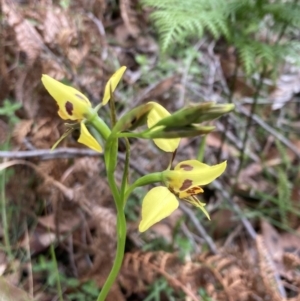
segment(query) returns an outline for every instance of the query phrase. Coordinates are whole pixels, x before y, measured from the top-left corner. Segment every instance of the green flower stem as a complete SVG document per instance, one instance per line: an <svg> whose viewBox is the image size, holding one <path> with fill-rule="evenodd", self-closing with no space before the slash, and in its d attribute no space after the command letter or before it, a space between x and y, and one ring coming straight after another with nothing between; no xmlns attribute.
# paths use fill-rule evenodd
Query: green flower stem
<svg viewBox="0 0 300 301"><path fill-rule="evenodd" d="M124 198L124 206L125 204L127 199L134 189L138 187L159 182L162 182L162 172L159 172L155 173L151 173L144 176L138 179L131 185L129 187L126 191Z"/></svg>
<svg viewBox="0 0 300 301"><path fill-rule="evenodd" d="M120 201L121 199L119 194L116 190L116 185L115 181L114 176L109 176L108 179L113 195L116 204L117 210L117 249L115 258L113 266L107 279L96 301L105 301L108 294L114 282L118 275L120 269L122 265L124 255L126 238L126 221L124 212L122 204Z"/></svg>
<svg viewBox="0 0 300 301"><path fill-rule="evenodd" d="M99 133L103 138L106 141L110 135L111 134L111 130L110 129L104 121L96 114L95 114L89 119L88 120Z"/></svg>
<svg viewBox="0 0 300 301"><path fill-rule="evenodd" d="M108 181L114 200L116 205L117 213L117 249L115 258L113 266L107 279L96 301L105 301L106 298L117 276L122 265L124 255L126 238L126 221L123 206L124 192L120 192L117 185L114 177L114 173L117 159L117 155L118 141L116 137L110 135L107 140L105 151L105 161L107 173Z"/></svg>
<svg viewBox="0 0 300 301"><path fill-rule="evenodd" d="M128 185L129 179L129 168L130 150L130 144L127 138L124 138L126 147L126 155L124 165L124 170L122 178L121 191L124 197L124 193L126 190ZM125 200L123 197L122 201L125 202ZM123 208L125 204L123 202Z"/></svg>

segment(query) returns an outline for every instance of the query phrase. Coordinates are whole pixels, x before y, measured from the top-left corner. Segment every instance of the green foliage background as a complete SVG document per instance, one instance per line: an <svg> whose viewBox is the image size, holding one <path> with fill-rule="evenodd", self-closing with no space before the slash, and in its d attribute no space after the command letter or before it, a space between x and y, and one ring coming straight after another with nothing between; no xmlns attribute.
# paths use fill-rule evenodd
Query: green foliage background
<svg viewBox="0 0 300 301"><path fill-rule="evenodd" d="M221 0L188 0L184 1L178 0L142 0L143 5L151 7L155 10L151 13L151 18L160 36L160 41L163 52L173 47L174 43L178 43L183 45L192 38L201 38L205 33L209 33L216 40L223 39L228 46L234 46L238 54L240 62L248 76L255 72L267 69L272 72L276 71L279 63L290 57L299 63L298 54L300 49L300 45L298 41L293 40L293 30L300 27L300 6L298 1L286 1L278 0L274 1L258 0L231 0L227 1ZM290 35L292 38L287 41L283 40L283 33Z"/></svg>

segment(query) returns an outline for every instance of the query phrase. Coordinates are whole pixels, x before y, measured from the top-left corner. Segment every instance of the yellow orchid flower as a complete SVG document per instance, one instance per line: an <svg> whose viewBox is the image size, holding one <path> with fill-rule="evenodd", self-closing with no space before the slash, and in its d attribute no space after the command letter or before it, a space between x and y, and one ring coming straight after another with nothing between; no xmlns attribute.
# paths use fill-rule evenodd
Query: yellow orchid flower
<svg viewBox="0 0 300 301"><path fill-rule="evenodd" d="M216 165L210 166L195 160L188 160L177 164L174 170L167 170L162 173L162 180L167 187L162 186L156 187L149 191L144 198L142 205L142 218L139 227L139 231L143 232L153 225L169 215L178 208L179 204L177 198L182 199L195 206L201 209L207 217L209 219L210 219L209 215L205 208L205 203L200 202L196 196L198 194L203 192L203 189L198 186L208 184L221 175L225 170L227 164L226 161Z"/></svg>
<svg viewBox="0 0 300 301"><path fill-rule="evenodd" d="M101 145L97 141L90 133L85 125L85 121L94 116L95 113L88 98L83 94L74 88L63 84L47 75L43 74L41 79L43 84L49 93L56 101L59 107L58 114L63 120L71 120L80 122L80 136L78 140L81 143L98 152L103 152ZM113 91L115 90L127 67L123 66L114 73L106 84L103 97L102 104L106 104L109 100ZM68 135L64 134L60 140L54 145L52 149L55 148L60 141ZM72 131L69 130L68 133Z"/></svg>
<svg viewBox="0 0 300 301"><path fill-rule="evenodd" d="M153 126L162 119L171 115L164 107L159 104L155 102L148 102L153 105L153 109L149 112L147 119L147 122L148 128L154 127ZM153 139L153 140L157 147L161 149L166 152L173 152L177 149L180 142L180 138L170 138L172 139L156 138L158 139Z"/></svg>

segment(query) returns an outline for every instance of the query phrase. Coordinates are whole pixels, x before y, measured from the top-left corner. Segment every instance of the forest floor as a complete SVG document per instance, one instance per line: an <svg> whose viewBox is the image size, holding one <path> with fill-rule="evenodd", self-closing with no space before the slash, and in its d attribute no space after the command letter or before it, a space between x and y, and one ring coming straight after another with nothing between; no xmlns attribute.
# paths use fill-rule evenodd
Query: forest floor
<svg viewBox="0 0 300 301"><path fill-rule="evenodd" d="M211 216L211 222L200 211L183 203L172 215L142 234L138 232L141 202L147 190L141 188L135 191L125 207L128 227L125 257L120 275L107 300L175 300L238 301L283 300L300 301L300 114L299 89L300 69L285 67L275 84L266 82L258 100L255 112L251 112L256 90L244 77L237 77L233 86L231 82L236 63L235 50L220 47L218 54L214 50L215 42L207 38L171 53L161 53L157 37L150 23L149 10L139 7L135 0L105 1L90 0L66 1L14 1L2 0L0 26L0 198L1 202L0 249L0 300L95 300L111 268L116 248L116 216L114 204L106 179L102 157L77 142L78 132L74 132L61 142L55 151L49 151L65 130L64 123L57 114L57 106L41 83L41 74L47 74L76 88L86 95L95 106L100 102L106 81L121 66L128 66L125 75L115 94L118 117L140 104L155 100L173 112L190 103L213 101L220 103L235 102L235 111L213 122L217 129L205 138L182 139L174 162L201 157L206 164L214 164L227 160L228 168L220 178L204 188L203 199ZM131 140L131 154L130 177L134 179L151 171L160 171L166 168L170 159L149 140ZM121 144L118 169L123 170L125 154ZM109 122L108 108L101 108L101 118Z"/></svg>

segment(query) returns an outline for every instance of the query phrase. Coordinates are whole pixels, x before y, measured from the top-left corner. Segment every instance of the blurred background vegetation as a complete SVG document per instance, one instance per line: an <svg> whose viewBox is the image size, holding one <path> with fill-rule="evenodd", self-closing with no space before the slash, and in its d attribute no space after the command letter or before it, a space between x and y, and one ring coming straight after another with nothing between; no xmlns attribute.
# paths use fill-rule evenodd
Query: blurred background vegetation
<svg viewBox="0 0 300 301"><path fill-rule="evenodd" d="M0 296L5 300L95 300L111 267L114 256L116 237L116 217L101 158L78 143L76 131L53 152L48 151L64 131L64 125L57 115L57 106L40 83L41 74L45 73L82 91L96 106L102 98L104 85L112 73L122 64L128 67L125 77L115 94L119 116L140 104L155 100L172 112L188 104L209 101L235 104L236 111L213 122L217 130L205 137L182 139L175 163L193 157L211 165L226 159L229 166L222 177L205 188L201 200L205 202L213 221L207 221L201 212L184 204L171 216L141 235L137 230L140 213L140 205L146 191L138 188L130 198L126 207L128 230L125 259L119 278L107 300L207 300L214 301L300 300L300 170L300 61L300 2L293 0L141 0L51 0L1 0L0 25L0 202L1 215L0 234ZM167 168L169 158L148 141L132 140L131 178L150 172ZM118 169L123 170L124 150L121 143ZM99 113L109 123L109 112L105 108Z"/></svg>

